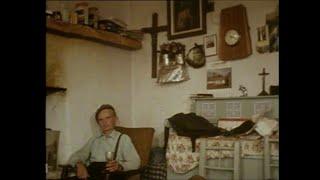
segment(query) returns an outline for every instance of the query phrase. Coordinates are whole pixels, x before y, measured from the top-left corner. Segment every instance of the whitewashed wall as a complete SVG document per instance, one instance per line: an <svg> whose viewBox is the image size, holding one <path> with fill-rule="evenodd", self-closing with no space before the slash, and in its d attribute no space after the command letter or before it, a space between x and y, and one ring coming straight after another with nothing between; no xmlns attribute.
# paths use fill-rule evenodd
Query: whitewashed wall
<svg viewBox="0 0 320 180"><path fill-rule="evenodd" d="M131 72L130 52L82 40L74 39L69 39L55 35L47 34L47 50L50 54L55 53L60 54L59 56L63 61L63 67L65 72L64 77L64 83L60 84L67 89L65 94L60 93L47 96L47 116L46 123L48 128L61 131L60 151L64 153L63 157L59 158L62 162L74 151L82 146L94 132L91 126L90 119L100 104L109 103L114 105L118 112L121 125L130 126L131 118ZM54 48L62 42L66 48ZM57 59L50 59L50 56L47 56L47 61L57 61ZM60 99L64 102L58 101Z"/></svg>
<svg viewBox="0 0 320 180"><path fill-rule="evenodd" d="M163 145L163 126L165 118L171 117L173 115L180 112L190 112L190 102L189 98L190 94L199 93L213 93L215 97L219 97L240 96L238 89L240 84L247 87L249 96L255 96L261 91L262 87L261 76L258 76L264 66L270 74L266 79L266 84L267 90L270 85L277 85L279 73L278 66L278 53L274 53L258 54L255 49L256 43L256 28L265 24L265 18L266 14L274 11L278 1L239 1L215 0L215 11L207 14L207 35L214 33L218 35L219 27L219 18L220 10L224 8L240 4L246 5L247 11L253 50L253 54L247 58L219 65L213 65L208 63L205 67L199 69L189 68L190 80L179 84L173 84L161 86L156 83L156 79L151 79L151 39L150 35L145 35L145 39L143 42L143 49L132 54L133 89L133 109L132 118L135 126L151 126L156 128L156 132L155 145ZM166 1L135 1L131 3L131 21L132 28L147 27L151 26L152 13L156 11L159 15L159 25L167 25L166 6ZM210 90L206 90L206 77L207 69L211 68L226 67L232 67L232 88L228 89ZM206 35L201 35L192 37L173 40L185 44L188 51L195 43L203 44L203 37ZM158 46L163 43L168 42L166 32L158 33ZM207 58L207 62L218 60L218 56Z"/></svg>
<svg viewBox="0 0 320 180"><path fill-rule="evenodd" d="M97 43L78 39L72 39L50 34L47 34L47 51L47 72L53 64L56 69L52 70L50 76L47 73L47 78L53 75L55 79L53 85L61 86L67 88L66 94L57 93L47 97L46 108L46 127L55 130L61 131L58 159L58 163L65 163L73 152L79 149L91 136L97 132L97 127L92 115L101 104L110 103L117 109L120 122L119 124L125 126L131 126L132 122L131 109L132 111L131 86L132 79L131 70L131 52ZM102 17L116 17L127 22L129 7L128 2L107 1L99 2L89 2L89 5L99 7ZM54 10L60 10L62 5L69 9L73 8L75 3L80 2L56 1L47 1L47 9Z"/></svg>

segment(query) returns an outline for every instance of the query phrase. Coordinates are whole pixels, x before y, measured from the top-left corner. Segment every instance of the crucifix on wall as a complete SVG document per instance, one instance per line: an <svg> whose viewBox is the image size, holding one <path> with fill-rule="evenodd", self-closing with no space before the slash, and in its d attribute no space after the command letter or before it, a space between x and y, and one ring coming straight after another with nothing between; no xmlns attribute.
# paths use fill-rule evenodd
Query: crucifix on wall
<svg viewBox="0 0 320 180"><path fill-rule="evenodd" d="M261 76L262 76L262 90L261 94L260 92L258 96L265 96L269 95L265 90L265 76L269 75L270 74L265 72L265 68L263 68L263 72L258 74Z"/></svg>
<svg viewBox="0 0 320 180"><path fill-rule="evenodd" d="M140 29L144 32L147 33L149 33L151 36L152 54L152 78L156 78L157 76L157 40L157 34L160 32L167 31L168 26L164 25L162 26L158 26L158 15L157 13L153 13L152 18L152 27L148 27Z"/></svg>

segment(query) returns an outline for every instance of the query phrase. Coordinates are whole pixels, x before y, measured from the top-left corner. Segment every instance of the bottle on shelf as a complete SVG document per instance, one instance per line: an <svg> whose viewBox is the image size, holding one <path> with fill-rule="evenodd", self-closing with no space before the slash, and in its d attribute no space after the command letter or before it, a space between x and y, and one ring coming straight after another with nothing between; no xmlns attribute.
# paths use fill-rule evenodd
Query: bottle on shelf
<svg viewBox="0 0 320 180"><path fill-rule="evenodd" d="M72 11L70 13L70 18L69 22L72 24L78 24L78 16L76 12Z"/></svg>

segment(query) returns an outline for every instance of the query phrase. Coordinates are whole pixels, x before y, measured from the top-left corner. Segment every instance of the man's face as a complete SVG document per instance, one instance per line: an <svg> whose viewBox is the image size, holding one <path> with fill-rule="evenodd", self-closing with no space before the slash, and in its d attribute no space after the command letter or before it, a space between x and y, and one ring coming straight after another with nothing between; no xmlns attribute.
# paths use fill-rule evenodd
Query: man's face
<svg viewBox="0 0 320 180"><path fill-rule="evenodd" d="M117 117L116 117L111 109L105 109L101 111L98 115L98 123L100 127L103 132L103 133L107 133L111 131L114 128Z"/></svg>

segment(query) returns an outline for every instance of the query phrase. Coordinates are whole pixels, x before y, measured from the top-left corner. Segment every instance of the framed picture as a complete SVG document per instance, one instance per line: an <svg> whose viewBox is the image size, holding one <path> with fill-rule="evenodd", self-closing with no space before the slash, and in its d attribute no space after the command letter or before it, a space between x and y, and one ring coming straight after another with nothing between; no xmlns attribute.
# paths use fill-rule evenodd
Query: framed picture
<svg viewBox="0 0 320 180"><path fill-rule="evenodd" d="M258 27L257 30L257 41L256 48L257 52L262 53L270 52L269 51L269 38L268 25L263 25L265 26Z"/></svg>
<svg viewBox="0 0 320 180"><path fill-rule="evenodd" d="M231 88L231 68L222 68L220 69L208 69L207 74L207 89L216 89Z"/></svg>
<svg viewBox="0 0 320 180"><path fill-rule="evenodd" d="M204 34L206 34L206 9L205 5L207 0L190 0L186 1L180 0L167 0L167 7L168 31L168 38L169 40L194 36Z"/></svg>
<svg viewBox="0 0 320 180"><path fill-rule="evenodd" d="M268 25L269 37L269 52L274 52L279 50L279 31L278 33L279 26L278 24L279 20L279 16L277 11L274 12L266 15L266 24Z"/></svg>
<svg viewBox="0 0 320 180"><path fill-rule="evenodd" d="M213 12L214 10L214 0L206 0L206 4L207 2L206 6L207 8L206 7L206 12Z"/></svg>
<svg viewBox="0 0 320 180"><path fill-rule="evenodd" d="M206 57L211 56L217 55L217 39L216 34L211 34L213 35L205 36L204 39L204 44L203 42L204 46L205 54Z"/></svg>

